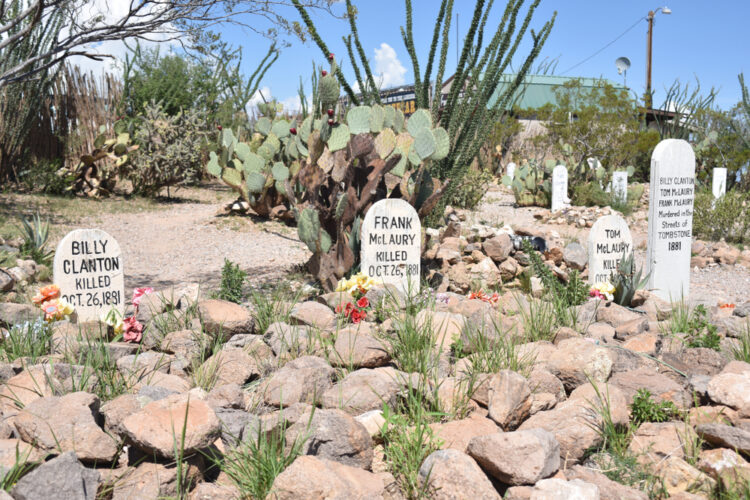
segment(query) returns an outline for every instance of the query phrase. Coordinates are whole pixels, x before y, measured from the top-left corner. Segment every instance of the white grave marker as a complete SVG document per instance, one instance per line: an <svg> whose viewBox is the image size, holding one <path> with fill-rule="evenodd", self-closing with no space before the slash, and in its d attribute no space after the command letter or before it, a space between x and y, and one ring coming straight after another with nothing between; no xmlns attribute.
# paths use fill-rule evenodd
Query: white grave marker
<svg viewBox="0 0 750 500"><path fill-rule="evenodd" d="M367 212L362 225L361 242L361 270L375 281L395 285L404 292L418 293L420 285L421 233L421 224L417 212L409 203L402 199L384 199L373 204Z"/></svg>
<svg viewBox="0 0 750 500"><path fill-rule="evenodd" d="M615 198L619 200L624 204L627 200L627 179L628 175L627 172L618 171L613 173L612 178L612 192Z"/></svg>
<svg viewBox="0 0 750 500"><path fill-rule="evenodd" d="M717 199L724 195L726 192L727 168L714 168L713 170L712 189L713 195L715 199Z"/></svg>
<svg viewBox="0 0 750 500"><path fill-rule="evenodd" d="M651 163L647 270L650 274L648 288L653 289L657 296L665 300L679 300L683 297L687 300L689 293L693 211L695 180L695 156L692 148L687 141L676 139L665 139L658 144L653 153Z"/></svg>
<svg viewBox="0 0 750 500"><path fill-rule="evenodd" d="M615 274L621 259L633 252L633 245L631 233L625 220L620 215L607 215L599 218L594 224L589 234L588 241L588 255L589 261L588 265L589 281L592 284L609 281L611 275Z"/></svg>
<svg viewBox="0 0 750 500"><path fill-rule="evenodd" d="M567 195L568 191L568 173L566 167L563 165L557 165L553 170L552 178L551 211L555 212L569 206L570 200Z"/></svg>
<svg viewBox="0 0 750 500"><path fill-rule="evenodd" d="M124 311L124 284L123 261L119 245L113 237L100 229L79 229L68 233L59 244L56 250L53 267L54 281L60 288L61 298L74 306L78 322L83 322L100 319L101 314L108 311L114 306L122 315Z"/></svg>
<svg viewBox="0 0 750 500"><path fill-rule="evenodd" d="M514 162L510 162L506 167L506 172L512 181L514 178L515 173L516 165Z"/></svg>

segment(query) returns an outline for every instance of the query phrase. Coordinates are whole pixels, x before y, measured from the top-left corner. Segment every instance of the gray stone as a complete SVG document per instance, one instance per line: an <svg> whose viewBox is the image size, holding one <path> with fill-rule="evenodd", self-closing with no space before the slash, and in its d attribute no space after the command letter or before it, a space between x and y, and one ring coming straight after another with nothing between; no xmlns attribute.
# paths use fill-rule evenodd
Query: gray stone
<svg viewBox="0 0 750 500"><path fill-rule="evenodd" d="M7 292L12 290L15 284L15 281L11 274L4 270L0 268L0 292Z"/></svg>
<svg viewBox="0 0 750 500"><path fill-rule="evenodd" d="M221 438L223 443L228 446L234 446L241 441L243 435L243 431L249 424L258 422L257 417L241 409L232 409L218 408L214 410L222 425L222 433Z"/></svg>
<svg viewBox="0 0 750 500"><path fill-rule="evenodd" d="M140 388L138 392L138 396L145 397L153 401L161 400L173 394L176 394L176 391L171 390L167 388L159 386L155 386L145 385Z"/></svg>
<svg viewBox="0 0 750 500"><path fill-rule="evenodd" d="M560 465L560 447L553 434L542 429L532 429L524 431L497 433L473 438L469 443L467 451L488 473L504 484L513 485L533 484L542 479L550 476L556 472Z"/></svg>
<svg viewBox="0 0 750 500"><path fill-rule="evenodd" d="M96 500L101 474L95 470L85 468L77 459L75 453L67 452L43 464L20 479L11 492L15 500L63 499L67 500Z"/></svg>
<svg viewBox="0 0 750 500"><path fill-rule="evenodd" d="M571 242L564 248L563 255L563 260L568 267L574 269L581 271L585 269L588 259L588 255L586 250L583 246L576 242Z"/></svg>
<svg viewBox="0 0 750 500"><path fill-rule="evenodd" d="M499 235L484 241L482 246L485 254L491 258L495 262L500 263L506 260L510 255L513 249L513 244L508 234L501 234Z"/></svg>
<svg viewBox="0 0 750 500"><path fill-rule="evenodd" d="M709 443L715 446L729 448L746 454L750 454L750 432L744 430L739 428L721 424L702 424L695 427L696 432L705 440Z"/></svg>
<svg viewBox="0 0 750 500"><path fill-rule="evenodd" d="M7 302L0 302L0 326L8 328L12 327L13 325L22 324L26 322L31 322L38 318L40 318L42 314L39 308L29 304L19 304Z"/></svg>
<svg viewBox="0 0 750 500"><path fill-rule="evenodd" d="M434 500L450 500L462 498L468 498L476 500L500 500L501 498L483 471L471 457L457 450L451 449L435 451L426 458L419 469L419 478L422 484L428 483L432 492L429 497Z"/></svg>

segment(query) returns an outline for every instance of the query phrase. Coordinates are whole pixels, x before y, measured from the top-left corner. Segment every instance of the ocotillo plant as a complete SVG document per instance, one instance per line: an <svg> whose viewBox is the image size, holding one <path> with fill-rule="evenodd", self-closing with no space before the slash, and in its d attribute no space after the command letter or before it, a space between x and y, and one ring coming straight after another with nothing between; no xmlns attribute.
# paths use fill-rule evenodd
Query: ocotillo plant
<svg viewBox="0 0 750 500"><path fill-rule="evenodd" d="M499 86L502 74L509 69L520 43L525 36L540 0L534 1L524 15L519 14L526 0L511 0L507 3L500 21L490 23L497 26L493 36L485 44L485 30L494 1L476 0L472 21L464 41L445 106L441 109L441 95L449 45L450 24L453 14L454 0L442 0L436 20L430 49L424 73L420 73L420 65L415 49L412 28L412 0L405 0L406 27L402 29L402 37L413 64L417 108L431 109L432 121L447 130L450 140L449 154L441 160L433 162L429 167L431 175L441 179L457 181L463 176L478 153L500 115L515 97L526 75L550 34L556 14L537 32L531 30L532 48L522 61L514 78L507 85ZM350 21L351 35L345 40L358 84L363 91L360 96L356 96L338 69L334 74L345 90L353 104L376 104L379 99L369 65L361 46L356 26L356 10L349 0L345 0ZM326 56L330 51L319 34L306 10L298 0L293 0L312 38ZM437 72L433 75L438 46L440 50ZM461 183L453 182L446 188L449 192ZM352 48L352 42L357 49L357 58ZM438 209L433 216L440 214Z"/></svg>

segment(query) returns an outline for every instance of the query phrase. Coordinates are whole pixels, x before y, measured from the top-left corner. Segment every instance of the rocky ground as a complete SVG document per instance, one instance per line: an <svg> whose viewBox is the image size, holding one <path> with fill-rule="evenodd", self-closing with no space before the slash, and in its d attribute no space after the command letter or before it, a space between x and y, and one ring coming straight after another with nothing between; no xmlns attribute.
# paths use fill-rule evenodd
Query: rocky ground
<svg viewBox="0 0 750 500"><path fill-rule="evenodd" d="M695 244L691 302L708 307L689 311L640 290L628 308L594 299L558 312L544 299L541 281L534 278L526 295L522 278L531 258L512 244L514 235L544 236L550 248L541 258L562 282L575 270L586 274L586 213L560 220L537 209L514 209L503 190L492 190L477 212L453 212L441 231L428 231L424 266L433 289L410 299L392 288L375 287L367 291L366 319L353 325L337 310L355 299L344 292L300 297L283 288L238 304L212 298L209 283L217 283L222 256L238 262L256 278L281 275L307 254L286 226L215 216L222 208L213 204L181 205L157 214L101 215L100 219L123 247L130 285L155 285L158 290L127 311L145 326L140 343L126 343L103 323L38 322L39 309L30 304L0 302L0 415L0 499L76 498L130 499L182 498L357 499L546 499L747 498L750 493L750 312L745 254L730 246ZM41 270L29 261L7 271L13 282L29 281ZM645 238L642 211L630 217L637 249ZM479 286L486 296L470 298Z"/></svg>

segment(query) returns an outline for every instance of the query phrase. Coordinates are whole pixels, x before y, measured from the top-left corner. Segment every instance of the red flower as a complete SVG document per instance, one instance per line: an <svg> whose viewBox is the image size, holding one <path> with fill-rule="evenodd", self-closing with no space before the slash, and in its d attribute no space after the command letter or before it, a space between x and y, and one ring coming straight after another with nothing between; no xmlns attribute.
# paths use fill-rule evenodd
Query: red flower
<svg viewBox="0 0 750 500"><path fill-rule="evenodd" d="M351 321L356 324L357 323L358 323L363 319L364 315L360 313L360 311L355 309L351 312L350 317Z"/></svg>
<svg viewBox="0 0 750 500"><path fill-rule="evenodd" d="M357 302L357 307L359 307L361 309L369 307L369 300L366 298L368 297L361 297Z"/></svg>
<svg viewBox="0 0 750 500"><path fill-rule="evenodd" d="M349 316L354 309L354 307L352 303L350 302L346 304L344 312L345 312L345 315Z"/></svg>
<svg viewBox="0 0 750 500"><path fill-rule="evenodd" d="M123 320L124 326L123 340L126 342L131 342L138 343L142 340L143 325L137 321L134 315Z"/></svg>

